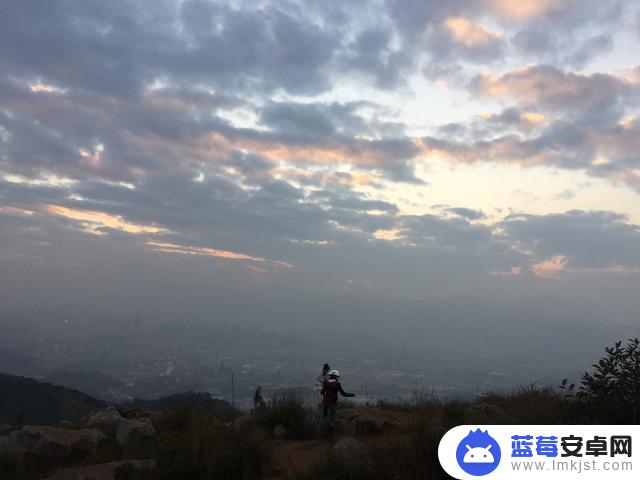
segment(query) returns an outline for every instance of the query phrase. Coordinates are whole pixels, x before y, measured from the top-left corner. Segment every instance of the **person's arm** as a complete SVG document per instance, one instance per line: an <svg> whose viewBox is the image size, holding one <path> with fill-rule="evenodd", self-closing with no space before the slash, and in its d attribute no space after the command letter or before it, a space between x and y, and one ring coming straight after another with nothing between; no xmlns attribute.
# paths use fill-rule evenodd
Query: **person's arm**
<svg viewBox="0 0 640 480"><path fill-rule="evenodd" d="M350 393L348 393L344 391L341 384L339 384L338 387L338 389L341 395L345 397L354 397L355 395L356 394Z"/></svg>

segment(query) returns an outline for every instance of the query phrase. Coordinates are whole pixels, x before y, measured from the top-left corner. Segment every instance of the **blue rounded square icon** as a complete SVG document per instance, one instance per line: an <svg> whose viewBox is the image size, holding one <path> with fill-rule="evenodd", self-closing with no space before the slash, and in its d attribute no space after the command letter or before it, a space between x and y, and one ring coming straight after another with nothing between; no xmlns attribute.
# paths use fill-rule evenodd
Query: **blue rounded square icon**
<svg viewBox="0 0 640 480"><path fill-rule="evenodd" d="M470 475L477 476L484 476L494 471L499 465L501 458L501 450L497 442L488 432L479 429L470 432L460 443L456 451L457 462L464 472Z"/></svg>

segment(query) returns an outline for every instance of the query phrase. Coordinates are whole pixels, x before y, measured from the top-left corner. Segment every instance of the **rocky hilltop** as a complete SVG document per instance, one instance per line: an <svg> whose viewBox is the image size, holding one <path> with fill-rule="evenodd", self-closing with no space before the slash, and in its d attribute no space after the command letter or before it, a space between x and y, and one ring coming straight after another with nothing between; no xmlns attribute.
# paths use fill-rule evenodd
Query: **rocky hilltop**
<svg viewBox="0 0 640 480"><path fill-rule="evenodd" d="M71 418L47 425L9 423L0 426L0 478L8 480L68 480L259 479L330 479L447 478L439 468L436 456L438 442L444 432L453 426L466 423L556 423L566 401L563 397L547 390L531 390L507 396L488 397L481 402L455 402L445 404L424 400L409 406L380 403L374 406L358 407L344 402L338 410L335 436L329 437L325 419L317 418L294 393L277 393L267 400L260 398L250 413L240 412L206 394L184 394L154 401L136 402L123 406L107 406L97 402L95 408L78 418L79 409L63 409L75 413ZM76 406L79 393L68 393ZM31 391L37 385L22 381ZM47 391L58 391L48 384ZM86 409L94 404L82 403Z"/></svg>

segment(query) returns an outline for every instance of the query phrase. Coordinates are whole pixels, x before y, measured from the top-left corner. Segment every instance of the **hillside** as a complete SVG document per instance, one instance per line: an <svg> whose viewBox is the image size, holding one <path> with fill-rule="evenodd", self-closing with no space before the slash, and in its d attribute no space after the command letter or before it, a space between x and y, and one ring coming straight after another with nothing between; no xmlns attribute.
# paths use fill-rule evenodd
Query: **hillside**
<svg viewBox="0 0 640 480"><path fill-rule="evenodd" d="M33 425L55 424L63 420L78 421L89 413L106 407L107 403L81 391L30 378L0 373L0 424L13 424L19 415L23 416L22 423ZM213 398L209 393L187 392L172 395L153 400L137 399L117 405L121 411L135 410L139 409L153 411L171 410L187 406L210 412L222 418L233 418L240 412L225 401ZM93 393L99 393L99 385L101 378L97 379ZM89 373L84 372L81 376L86 384Z"/></svg>
<svg viewBox="0 0 640 480"><path fill-rule="evenodd" d="M242 414L205 394L191 392L162 399L129 404L133 409L126 412L110 407L96 411L81 421L55 426L25 426L19 429L3 426L0 430L0 472L9 472L1 478L27 480L88 480L98 478L106 480L207 480L214 478L233 480L261 479L277 480L369 480L447 478L437 459L438 444L446 431L458 425L566 425L637 424L640 396L628 396L640 373L640 339L632 339L625 345L620 341L606 351L605 357L583 376L578 391L565 380L559 388L538 388L533 384L509 393L486 394L474 401L441 401L431 398L416 398L412 404L394 404L383 401L363 407L341 402L335 416L335 430L329 429L327 419L318 417L295 391L275 391L269 399L256 392L255 408L251 412ZM101 405L99 401L78 392L24 378L0 375L0 388L9 393L14 413L22 400L25 411L33 412L38 406L49 410L49 415L72 414L64 420L79 418L81 409ZM24 423L36 423L33 416ZM0 411L10 412L0 403Z"/></svg>
<svg viewBox="0 0 640 480"><path fill-rule="evenodd" d="M58 370L47 375L43 380L58 385L62 385L88 394L103 401L115 401L118 397L115 392L123 390L124 384L122 381L115 379L95 370L77 371Z"/></svg>
<svg viewBox="0 0 640 480"><path fill-rule="evenodd" d="M23 480L62 479L197 480L215 478L234 480L259 479L276 480L366 480L448 478L437 462L437 445L444 432L456 425L497 423L548 424L575 420L567 413L573 402L550 390L523 390L506 396L490 396L479 402L460 402L444 403L425 400L413 405L380 404L367 407L354 407L344 403L336 415L336 432L333 438L328 437L326 420L317 418L295 394L276 394L251 413L240 416L231 421L208 410L188 405L156 412L139 410L123 417L113 407L94 414L83 423L64 428L48 427L28 427L0 438L0 468ZM29 455L18 457L6 448L3 454L2 445L16 446L22 435L34 436L46 445L55 443L60 451L56 456L46 456L47 449L23 447L21 452Z"/></svg>
<svg viewBox="0 0 640 480"><path fill-rule="evenodd" d="M233 417L241 413L227 402L223 400L212 398L210 393L188 392L168 396L153 400L137 399L121 404L120 407L123 411L129 410L140 409L153 411L172 410L187 406L210 412L220 417Z"/></svg>
<svg viewBox="0 0 640 480"><path fill-rule="evenodd" d="M35 425L54 424L63 420L74 421L78 420L92 411L105 407L104 402L82 392L29 378L10 375L0 373L0 423L13 424L19 415L23 415L23 423Z"/></svg>

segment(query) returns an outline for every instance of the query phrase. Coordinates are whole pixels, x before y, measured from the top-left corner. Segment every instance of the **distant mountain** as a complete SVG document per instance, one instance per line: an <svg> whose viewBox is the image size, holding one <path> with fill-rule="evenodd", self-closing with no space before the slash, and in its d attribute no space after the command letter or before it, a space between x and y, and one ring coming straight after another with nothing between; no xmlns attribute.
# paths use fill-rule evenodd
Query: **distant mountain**
<svg viewBox="0 0 640 480"><path fill-rule="evenodd" d="M122 401L125 395L122 393L125 389L124 383L95 370L75 371L60 370L47 375L44 380L52 383L85 392L98 399L110 402L115 401Z"/></svg>
<svg viewBox="0 0 640 480"><path fill-rule="evenodd" d="M105 403L89 395L78 391L29 378L16 376L0 373L0 423L13 423L18 415L23 415L23 423L28 424L54 424L63 420L76 421L91 412L106 407Z"/></svg>
<svg viewBox="0 0 640 480"><path fill-rule="evenodd" d="M204 410L209 411L218 416L235 416L240 412L231 405L231 404L223 400L212 398L209 393L187 392L172 395L160 398L156 400L145 400L137 399L120 405L120 408L124 410L138 409L155 410L169 410L187 406L195 407Z"/></svg>

